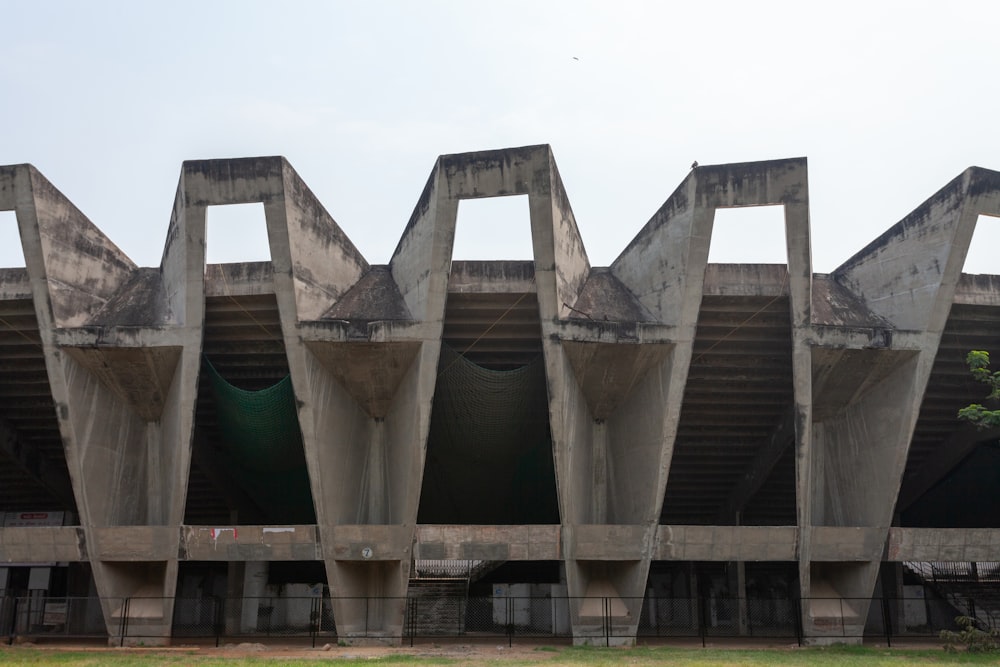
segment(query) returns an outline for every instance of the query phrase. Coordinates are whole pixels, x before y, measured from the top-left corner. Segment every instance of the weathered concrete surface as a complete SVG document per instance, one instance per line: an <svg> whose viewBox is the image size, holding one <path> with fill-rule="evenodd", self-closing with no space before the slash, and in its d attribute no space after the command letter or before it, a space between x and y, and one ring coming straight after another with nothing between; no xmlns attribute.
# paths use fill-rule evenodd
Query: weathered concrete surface
<svg viewBox="0 0 1000 667"><path fill-rule="evenodd" d="M323 557L316 526L312 525L280 526L255 526L241 525L215 527L193 526L182 526L181 545L183 559L195 561L301 561L322 560Z"/></svg>
<svg viewBox="0 0 1000 667"><path fill-rule="evenodd" d="M451 559L461 560L472 559L495 561L522 560L562 560L561 539L561 526L454 526L422 525L417 528L414 546L414 559Z"/></svg>
<svg viewBox="0 0 1000 667"><path fill-rule="evenodd" d="M871 541L883 544L893 513L913 431L977 219L980 214L996 215L1000 210L1000 174L971 167L907 217L837 269L829 278L863 301L863 306L896 329L910 330L923 339L912 354L896 353L868 354L868 368L853 367L860 377L846 386L862 396L847 396L845 389L835 389L829 398L818 391L814 401L826 406L812 426L816 453L812 459L810 524L825 526L863 526L881 531L883 537ZM821 569L801 570L804 579L816 571L829 578L828 585L846 597L867 597L877 577L878 563L872 559L858 565L825 564ZM888 328L873 322L875 330Z"/></svg>
<svg viewBox="0 0 1000 667"><path fill-rule="evenodd" d="M0 565L7 563L51 562L75 562L89 560L84 532L80 527L70 526L61 527L0 528Z"/></svg>
<svg viewBox="0 0 1000 667"><path fill-rule="evenodd" d="M669 526L663 525L658 527L655 560L703 561L793 561L797 559L798 529L793 526L770 527L762 526Z"/></svg>
<svg viewBox="0 0 1000 667"><path fill-rule="evenodd" d="M186 162L182 170L160 267L138 269L31 166L0 167L0 210L16 210L27 269L0 271L0 300L32 299L81 526L77 528L0 530L0 558L47 561L90 560L99 594L111 600L142 594L169 599L175 590L178 560L324 560L335 597L405 596L411 559L563 560L570 596L598 595L612 600L614 633L634 637L652 559L697 561L798 560L802 597L831 596L838 604L804 608L805 631L822 637L829 627L862 623L868 606L845 600L870 597L881 558L972 559L998 556L996 531L929 531L889 528L914 427L952 303L994 308L1000 303L996 277L960 275L977 217L1000 213L1000 174L973 167L828 277L811 274L807 169L804 158L696 168L609 268L591 268L555 163L547 145L439 157L388 266L370 266L282 157ZM417 526L416 520L448 293L530 293L537 296L560 519L559 526ZM183 527L207 298L274 294L297 401L317 526ZM723 506L717 520L734 523L790 446L795 450L796 526L660 526L702 301L706 297L787 299L792 400ZM528 195L533 262L452 263L457 207L463 198ZM716 208L783 205L787 265L707 265ZM272 261L222 266L205 266L207 206L262 202ZM344 633L401 634L403 603L362 604L340 600L335 614ZM604 633L591 610L577 601L571 610L574 635L582 643ZM169 635L172 602L143 612L152 632ZM104 618L114 633L122 607L107 603Z"/></svg>
<svg viewBox="0 0 1000 667"><path fill-rule="evenodd" d="M886 560L893 561L950 562L974 562L995 561L1000 559L1000 529L927 529L894 527L889 529Z"/></svg>
<svg viewBox="0 0 1000 667"><path fill-rule="evenodd" d="M419 525L412 546L414 560L560 561L570 558L597 560L632 560L641 552L644 533L631 526L596 525L571 527L572 537L565 540L575 551L571 554L563 553L563 529L560 525L500 526ZM813 530L811 551L814 562L920 561L967 562L1000 561L1000 529L967 529L889 528L887 542L878 542L883 532L877 529L820 527ZM76 526L0 529L0 562L82 562L98 557L108 561L141 562L165 560L170 542L167 528L141 527L104 528L97 531L105 548L101 554L89 553L83 528ZM796 561L798 528L794 526L661 526L657 528L653 560L714 562ZM323 560L323 548L315 525L278 526L268 525L241 525L237 526L180 526L180 560L234 562ZM357 560L367 560L362 552L370 536L362 526L341 526L336 529L333 550ZM405 553L410 544L397 537L396 553ZM371 560L391 560L394 554L372 553ZM385 530L381 541L392 541Z"/></svg>

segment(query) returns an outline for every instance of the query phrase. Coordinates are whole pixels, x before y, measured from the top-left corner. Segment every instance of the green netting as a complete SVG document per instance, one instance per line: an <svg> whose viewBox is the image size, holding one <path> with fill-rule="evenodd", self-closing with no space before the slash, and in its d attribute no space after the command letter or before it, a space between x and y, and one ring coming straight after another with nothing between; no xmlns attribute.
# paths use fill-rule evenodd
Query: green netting
<svg viewBox="0 0 1000 667"><path fill-rule="evenodd" d="M207 359L205 363L215 398L217 422L227 467L239 485L269 517L281 523L315 522L301 433L290 375L268 388L256 391L240 389L225 381Z"/></svg>
<svg viewBox="0 0 1000 667"><path fill-rule="evenodd" d="M443 344L435 392L419 518L421 522L498 524L511 523L558 523L558 518L544 367L541 358L516 370L500 371L482 368Z"/></svg>

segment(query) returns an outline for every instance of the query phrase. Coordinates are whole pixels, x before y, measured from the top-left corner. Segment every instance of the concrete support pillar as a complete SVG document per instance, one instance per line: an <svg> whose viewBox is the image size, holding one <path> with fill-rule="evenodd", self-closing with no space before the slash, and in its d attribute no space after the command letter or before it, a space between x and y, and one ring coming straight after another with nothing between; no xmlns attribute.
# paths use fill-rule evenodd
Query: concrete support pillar
<svg viewBox="0 0 1000 667"><path fill-rule="evenodd" d="M332 569L338 591L332 600L338 638L352 644L398 644L402 637L409 569L409 562L391 561L360 561L334 561Z"/></svg>
<svg viewBox="0 0 1000 667"><path fill-rule="evenodd" d="M805 633L819 641L843 641L834 635L852 635L850 641L860 641L899 490L916 422L978 216L1000 214L1000 187L993 173L971 167L894 227L830 274L834 281L864 302L874 315L868 321L884 318L885 326L869 332L870 343L856 350L817 346L812 351L813 418L810 422L813 440L799 464L800 510L800 569ZM816 537L824 527L863 527L881 534L871 545L855 544L850 558L842 558ZM909 349L901 349L884 336L893 329L911 334ZM809 598L833 597L838 606Z"/></svg>
<svg viewBox="0 0 1000 667"><path fill-rule="evenodd" d="M687 563L688 585L691 617L693 621L693 629L697 632L701 631L703 622L701 610L700 592L698 582L698 578L694 563Z"/></svg>
<svg viewBox="0 0 1000 667"><path fill-rule="evenodd" d="M266 599L266 588L268 583L269 569L269 563L265 561L251 561L245 563L243 568L242 601L239 626L242 633L251 634L263 629L258 627L259 622L270 620L261 616L262 613L267 614L266 608L271 606Z"/></svg>
<svg viewBox="0 0 1000 667"><path fill-rule="evenodd" d="M749 623L748 614L748 604L746 592L746 581L745 564L742 560L731 563L730 574L730 585L731 595L737 598L737 607L736 612L737 616L738 630L741 636L748 634Z"/></svg>
<svg viewBox="0 0 1000 667"><path fill-rule="evenodd" d="M244 597L244 581L246 574L246 562L230 561L227 567L226 596L224 601L224 630L227 635L231 636L239 634L242 628Z"/></svg>
<svg viewBox="0 0 1000 667"><path fill-rule="evenodd" d="M192 329L174 332L166 330L179 322L162 315L161 291L152 295L144 316L126 319L128 332L114 326L92 325L90 319L107 306L137 273L135 265L56 189L29 165L0 169L0 190L12 189L15 208L50 387L82 528L85 534L98 593L105 599L103 610L110 635L118 631L127 598L144 596L142 618L131 619L146 644L167 642L176 579L179 526L182 517L200 345L200 318ZM162 545L130 545L130 558L122 559L121 535L113 530L132 526L167 527ZM176 310L181 322L188 321L183 308Z"/></svg>

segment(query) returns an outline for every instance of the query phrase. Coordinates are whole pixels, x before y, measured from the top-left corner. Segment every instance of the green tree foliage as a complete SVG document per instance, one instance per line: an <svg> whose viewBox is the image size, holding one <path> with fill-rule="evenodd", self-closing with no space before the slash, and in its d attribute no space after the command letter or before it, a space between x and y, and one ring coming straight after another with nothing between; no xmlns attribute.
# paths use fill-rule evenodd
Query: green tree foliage
<svg viewBox="0 0 1000 667"><path fill-rule="evenodd" d="M990 372L990 364L989 353L985 351L973 350L968 353L966 360L974 379L988 385L991 390L986 399L1000 400L1000 371ZM1000 409L986 409L982 404L972 404L958 411L958 418L973 423L980 429L996 427L1000 427Z"/></svg>
<svg viewBox="0 0 1000 667"><path fill-rule="evenodd" d="M943 649L948 652L957 652L963 648L970 653L1000 652L1000 629L982 629L978 627L976 619L966 616L955 617L955 623L961 628L958 632L946 630L940 631L940 637L944 642Z"/></svg>

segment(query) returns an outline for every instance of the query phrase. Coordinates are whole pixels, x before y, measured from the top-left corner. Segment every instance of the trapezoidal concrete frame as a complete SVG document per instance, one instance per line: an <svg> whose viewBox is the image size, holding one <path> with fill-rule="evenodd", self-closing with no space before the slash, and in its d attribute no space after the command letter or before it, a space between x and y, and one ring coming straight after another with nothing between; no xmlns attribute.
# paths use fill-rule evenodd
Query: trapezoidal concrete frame
<svg viewBox="0 0 1000 667"><path fill-rule="evenodd" d="M90 560L113 642L125 599L138 599L146 640L169 641L179 559L210 559L196 528L183 526L205 317L205 213L208 206L260 202L264 207L279 320L298 410L317 526L295 528L296 547L279 558L312 554L325 562L339 631L345 639L400 641L411 562L422 549L452 554L470 550L564 561L573 636L581 644L605 637L604 616L586 598L610 600L612 633L621 644L635 641L651 560L796 559L802 599L833 598L838 604L803 604L805 635L824 642L831 624L861 633L882 554L932 556L915 531L890 527L914 428L978 215L1000 215L1000 173L972 167L831 274L817 281L810 263L808 178L805 158L695 168L609 268L591 267L549 146L440 156L388 265L370 266L283 157L186 162L182 168L161 265L139 269L30 165L0 166L0 210L15 210L45 359L81 527L44 533L59 542L28 549L42 560ZM528 527L418 526L416 520L435 388L459 202L465 198L527 195L561 526ZM659 525L705 285L714 213L720 207L783 205L788 263L777 295L789 301L793 401L719 512L724 519L746 504L790 441L795 450L797 526L770 527ZM814 307L816 282L824 296L858 303L854 319ZM368 292L391 294L392 308L363 298ZM4 531L8 551L23 535ZM444 543L450 538L473 541L461 549ZM518 546L490 542L509 533Z"/></svg>

